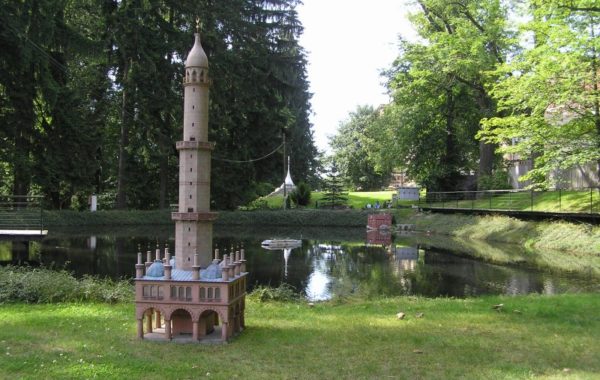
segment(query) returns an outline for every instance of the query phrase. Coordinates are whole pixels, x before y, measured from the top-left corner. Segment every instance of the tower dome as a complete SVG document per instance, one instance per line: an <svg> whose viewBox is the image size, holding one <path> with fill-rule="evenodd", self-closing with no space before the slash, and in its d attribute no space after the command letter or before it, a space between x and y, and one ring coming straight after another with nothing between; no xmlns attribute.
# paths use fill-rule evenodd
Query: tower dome
<svg viewBox="0 0 600 380"><path fill-rule="evenodd" d="M185 67L197 67L208 68L208 59L206 54L201 44L200 39L200 34L195 32L195 41L193 46L189 53L185 63Z"/></svg>
<svg viewBox="0 0 600 380"><path fill-rule="evenodd" d="M147 271L146 274L147 277L151 277L156 278L165 276L164 275L164 266L161 260L155 260L150 266Z"/></svg>

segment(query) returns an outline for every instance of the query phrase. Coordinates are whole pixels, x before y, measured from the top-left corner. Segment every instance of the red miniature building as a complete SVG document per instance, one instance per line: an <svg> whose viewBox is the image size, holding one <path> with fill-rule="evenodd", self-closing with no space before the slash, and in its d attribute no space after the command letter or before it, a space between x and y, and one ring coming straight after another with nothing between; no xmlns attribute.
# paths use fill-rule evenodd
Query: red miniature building
<svg viewBox="0 0 600 380"><path fill-rule="evenodd" d="M185 65L184 92L184 117L183 140L176 143L179 154L179 197L178 212L171 214L175 224L175 256L171 257L167 247L163 253L157 246L154 262L151 251L147 252L146 262L142 264L142 253L138 252L135 281L137 332L139 338L198 342L205 341L226 341L245 327L244 318L247 274L243 247L220 259L218 249L212 256L212 222L218 214L210 211L210 178L212 143L208 141L208 90L210 82L207 57L200 43L200 35L196 32L194 46L188 55Z"/></svg>

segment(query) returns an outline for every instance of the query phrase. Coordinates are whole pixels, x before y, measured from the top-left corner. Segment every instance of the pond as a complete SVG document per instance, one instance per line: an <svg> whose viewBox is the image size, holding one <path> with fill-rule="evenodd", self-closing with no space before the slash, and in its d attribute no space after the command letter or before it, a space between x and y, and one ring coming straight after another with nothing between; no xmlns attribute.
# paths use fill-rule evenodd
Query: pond
<svg viewBox="0 0 600 380"><path fill-rule="evenodd" d="M550 294L570 292L600 292L597 278L586 272L548 271L525 262L511 265L500 265L473 258L480 255L472 252L465 254L453 240L417 235L394 236L375 233L368 234L364 229L238 229L215 226L213 243L221 247L243 244L246 251L247 267L250 272L248 282L250 288L260 285L278 286L285 283L290 285L310 300L323 300L357 294L366 297L380 296L409 295L432 297L461 297L491 294L516 294L539 293ZM174 229L168 226L109 229L96 229L92 231L54 230L41 241L0 241L0 263L42 265L68 269L77 276L94 275L116 279L134 277L138 244L144 252L149 245L154 250L157 240L162 247L167 242L173 251ZM261 247L261 240L276 238L302 239L301 247L285 250L267 250ZM517 256L521 254L515 246L484 245L475 250L495 250L494 255Z"/></svg>

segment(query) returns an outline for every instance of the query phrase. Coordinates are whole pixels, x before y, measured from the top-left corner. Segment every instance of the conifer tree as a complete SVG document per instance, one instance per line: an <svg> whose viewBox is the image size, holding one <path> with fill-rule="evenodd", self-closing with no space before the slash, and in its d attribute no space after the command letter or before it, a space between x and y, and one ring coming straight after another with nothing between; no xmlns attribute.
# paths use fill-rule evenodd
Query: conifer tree
<svg viewBox="0 0 600 380"><path fill-rule="evenodd" d="M322 207L327 207L332 209L342 207L347 205L348 195L344 188L342 178L335 160L331 165L324 182L323 189L324 193L321 202Z"/></svg>

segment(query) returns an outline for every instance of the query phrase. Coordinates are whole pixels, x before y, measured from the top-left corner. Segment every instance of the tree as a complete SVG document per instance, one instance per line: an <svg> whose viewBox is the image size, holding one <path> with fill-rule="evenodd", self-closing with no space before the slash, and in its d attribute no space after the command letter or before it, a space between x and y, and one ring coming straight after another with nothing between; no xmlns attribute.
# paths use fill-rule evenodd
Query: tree
<svg viewBox="0 0 600 380"><path fill-rule="evenodd" d="M309 204L311 197L311 190L308 184L302 181L303 182L299 182L295 189L290 193L290 198L296 205L301 206L306 206Z"/></svg>
<svg viewBox="0 0 600 380"><path fill-rule="evenodd" d="M309 180L315 176L317 155L308 118L310 110L305 54L298 44L298 37L302 30L295 11L297 0L171 1L116 0L67 2L54 0L29 0L14 2L0 0L3 11L0 17L0 122L8 127L0 129L0 188L19 194L35 193L48 195L52 207L68 207L70 200L94 192L115 198L118 207L152 208L165 207L176 200L177 180L177 153L174 142L181 139L182 66L192 42L196 15L202 18L202 42L211 64L210 140L215 142L212 185L213 207L232 208L254 198L265 186L279 183L282 170L281 133L286 133L295 177Z"/></svg>
<svg viewBox="0 0 600 380"><path fill-rule="evenodd" d="M373 122L376 120L378 111L374 110L371 106L358 106L355 112L351 112L348 120L341 123L336 134L330 140L330 144L334 152L334 159L339 166L339 170L346 185L359 189L366 190L377 190L381 189L389 178L391 173L389 166L381 167L383 166L376 167L371 157L371 153L369 149L373 144L370 134Z"/></svg>
<svg viewBox="0 0 600 380"><path fill-rule="evenodd" d="M478 106L474 100L474 91L445 70L444 63L440 62L437 51L431 47L401 41L401 55L396 61L392 70L387 73L389 79L388 86L393 97L392 103L385 108L373 127L372 133L379 146L374 148L381 160L406 171L409 177L431 190L458 190L461 186L461 177L475 170L478 156L478 143L474 138L481 116Z"/></svg>
<svg viewBox="0 0 600 380"><path fill-rule="evenodd" d="M323 189L324 193L321 202L321 207L329 207L332 209L345 206L347 201L347 193L344 189L340 173L338 170L337 162L333 161L330 166L327 176L324 180Z"/></svg>
<svg viewBox="0 0 600 380"><path fill-rule="evenodd" d="M523 25L522 35L531 37L523 52L499 68L496 74L502 78L493 88L493 94L503 115L486 119L480 136L486 141L499 144L501 153L517 154L523 159L534 158L534 168L521 179L533 181L533 186L552 186L554 179L548 174L556 169L566 169L578 164L597 162L600 155L600 55L599 21L600 11L589 0L569 1L560 0L546 1L532 0L527 10L531 20Z"/></svg>
<svg viewBox="0 0 600 380"><path fill-rule="evenodd" d="M451 190L458 186L457 178L472 171L477 164L479 177L491 174L495 160L491 144L477 142L474 138L481 117L496 115L495 105L485 87L496 79L485 74L503 61L511 46L510 33L506 27L507 9L499 0L476 1L472 0L462 0L450 2L439 0L418 0L417 4L421 10L410 17L423 41L418 43L400 42L400 55L391 69L387 71L388 85L393 101L382 120L391 122L391 132L381 125L375 136L392 136L390 140L400 145L395 166L408 167L413 177L429 188L441 190ZM473 144L478 144L478 157L473 157ZM380 157L391 157L388 153Z"/></svg>

